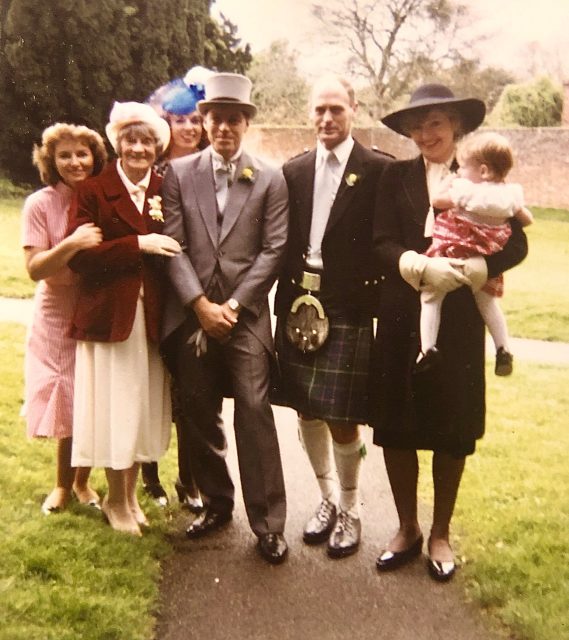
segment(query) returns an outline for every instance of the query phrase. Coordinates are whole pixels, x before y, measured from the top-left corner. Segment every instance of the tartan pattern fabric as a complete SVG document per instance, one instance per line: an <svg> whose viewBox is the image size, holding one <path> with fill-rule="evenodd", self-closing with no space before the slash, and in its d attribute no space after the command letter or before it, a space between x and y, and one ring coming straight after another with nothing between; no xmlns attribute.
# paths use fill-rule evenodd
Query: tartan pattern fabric
<svg viewBox="0 0 569 640"><path fill-rule="evenodd" d="M467 258L479 255L489 255L501 251L507 242L511 234L511 228L509 224L494 225L478 224L457 215L451 211L446 211L436 216L432 243L426 252L428 256L440 256L452 258ZM495 297L503 297L504 283L503 274L487 281L482 290Z"/></svg>
<svg viewBox="0 0 569 640"><path fill-rule="evenodd" d="M436 216L432 244L425 254L429 256L442 256L452 258L466 258L478 255L489 255L501 251L511 235L511 228L509 224L491 225L475 223L450 211L446 211Z"/></svg>
<svg viewBox="0 0 569 640"><path fill-rule="evenodd" d="M363 423L368 423L368 375L372 337L372 325L371 320L361 323L351 323L344 320L330 320L330 330L328 338L324 345L315 352L305 354L289 343L285 335L284 318L279 318L276 334L276 345L280 374L278 387L272 399L273 403L288 406L307 416L333 421Z"/></svg>

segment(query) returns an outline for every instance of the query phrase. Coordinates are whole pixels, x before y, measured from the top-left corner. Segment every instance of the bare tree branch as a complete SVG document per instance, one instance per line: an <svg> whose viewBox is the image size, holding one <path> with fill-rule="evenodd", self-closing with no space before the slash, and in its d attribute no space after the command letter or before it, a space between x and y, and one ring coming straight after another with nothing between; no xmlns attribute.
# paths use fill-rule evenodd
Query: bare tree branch
<svg viewBox="0 0 569 640"><path fill-rule="evenodd" d="M455 0L348 0L330 0L326 5L313 3L313 14L325 28L324 41L330 44L345 46L350 55L349 65L353 73L365 78L373 89L376 101L374 110L378 115L409 91L410 85L427 76L431 76L446 65L455 64L465 59L463 52L469 45L463 33L468 12L466 6Z"/></svg>

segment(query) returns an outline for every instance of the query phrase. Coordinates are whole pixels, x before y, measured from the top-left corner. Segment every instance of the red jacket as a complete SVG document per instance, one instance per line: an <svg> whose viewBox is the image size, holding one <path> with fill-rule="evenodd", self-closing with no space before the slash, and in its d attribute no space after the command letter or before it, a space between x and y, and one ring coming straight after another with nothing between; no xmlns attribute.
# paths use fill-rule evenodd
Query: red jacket
<svg viewBox="0 0 569 640"><path fill-rule="evenodd" d="M163 222L152 219L149 214L148 198L158 194L163 179L152 172L142 216L139 212L122 182L116 168L116 162L112 162L98 176L90 178L80 184L75 198L70 207L68 233L72 233L81 224L92 222L103 230L103 242L95 248L79 251L69 262L70 268L81 275L79 300L75 311L70 336L78 340L106 342L124 341L129 337L134 321L137 301L142 283L147 337L152 342L158 342L165 289L165 279L161 272L157 257L143 254L138 247L137 235L163 232Z"/></svg>

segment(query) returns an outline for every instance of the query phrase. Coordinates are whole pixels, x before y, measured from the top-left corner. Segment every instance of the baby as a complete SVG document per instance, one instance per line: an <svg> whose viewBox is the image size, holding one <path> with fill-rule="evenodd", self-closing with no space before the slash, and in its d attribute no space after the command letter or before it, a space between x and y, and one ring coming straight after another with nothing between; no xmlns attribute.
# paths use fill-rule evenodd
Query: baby
<svg viewBox="0 0 569 640"><path fill-rule="evenodd" d="M425 255L458 258L489 255L501 251L511 234L511 228L507 220L515 216L523 226L533 223L533 215L524 205L522 188L519 184L505 183L504 179L513 165L512 149L507 139L496 133L486 132L469 136L459 144L457 155L459 166L457 174L449 176L442 184L432 203L435 208L445 210L435 218L432 243ZM488 280L482 289L473 292L478 309L493 339L496 349L495 374L501 376L511 375L513 368L513 357L509 350L507 323L497 299L503 295L503 275ZM421 352L416 365L417 373L430 368L440 357L436 345L439 328L442 303L446 294L429 291L421 293Z"/></svg>

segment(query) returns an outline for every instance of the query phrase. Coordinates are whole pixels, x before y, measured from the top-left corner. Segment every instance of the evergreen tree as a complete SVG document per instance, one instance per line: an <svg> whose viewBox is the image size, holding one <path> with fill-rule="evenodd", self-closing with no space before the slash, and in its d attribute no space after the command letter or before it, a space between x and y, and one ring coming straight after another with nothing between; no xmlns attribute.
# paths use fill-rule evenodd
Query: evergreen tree
<svg viewBox="0 0 569 640"><path fill-rule="evenodd" d="M0 132L0 169L16 182L37 182L37 173L30 162L33 142L38 142L45 127L58 121L86 124L102 133L114 100L143 100L156 88L170 79L183 75L187 69L197 64L209 64L222 70L230 70L232 55L236 60L233 69L244 70L250 61L249 47L241 49L234 25L218 25L209 16L211 0L33 0L2 0L0 7L0 111L3 126ZM207 42L206 28L217 32L212 48Z"/></svg>

